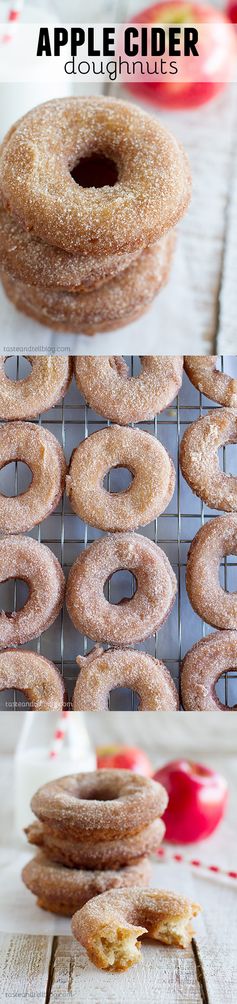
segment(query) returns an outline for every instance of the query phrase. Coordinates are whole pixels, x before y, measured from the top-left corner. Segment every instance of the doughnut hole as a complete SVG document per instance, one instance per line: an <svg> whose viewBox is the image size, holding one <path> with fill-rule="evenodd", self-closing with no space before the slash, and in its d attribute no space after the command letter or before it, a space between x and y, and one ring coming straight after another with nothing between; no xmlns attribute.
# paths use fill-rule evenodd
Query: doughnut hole
<svg viewBox="0 0 237 1004"><path fill-rule="evenodd" d="M83 157L75 165L70 172L72 178L79 186L87 189L92 188L114 187L118 179L118 169L114 160L101 154L91 153L91 155Z"/></svg>
<svg viewBox="0 0 237 1004"><path fill-rule="evenodd" d="M127 569L119 569L109 576L104 585L104 590L103 590L105 598L113 605L117 605L128 602L135 594L137 590L137 578Z"/></svg>
<svg viewBox="0 0 237 1004"><path fill-rule="evenodd" d="M219 466L220 470L228 475L236 478L236 489L237 487L237 454L236 443L228 443L223 447L218 448L218 458Z"/></svg>
<svg viewBox="0 0 237 1004"><path fill-rule="evenodd" d="M26 463L19 461L9 461L9 463L5 464L0 471L0 494L10 498L22 495L28 490L32 482L32 471Z"/></svg>
<svg viewBox="0 0 237 1004"><path fill-rule="evenodd" d="M4 370L6 375L10 381L17 381L29 377L32 371L32 365L30 361L24 356L19 357L15 357L7 356L4 361Z"/></svg>
<svg viewBox="0 0 237 1004"><path fill-rule="evenodd" d="M17 689L3 689L0 694L0 709L7 711L32 711L32 705L29 699L24 692Z"/></svg>
<svg viewBox="0 0 237 1004"><path fill-rule="evenodd" d="M29 597L30 590L28 584L23 580L19 578L10 578L0 584L0 610L5 612L6 617L11 618L13 613L21 610L25 605ZM6 605L9 606L7 610L5 609Z"/></svg>
<svg viewBox="0 0 237 1004"><path fill-rule="evenodd" d="M135 691L130 688L119 686L112 689L109 694L108 707L110 711L122 710L125 711L138 710L140 703L140 695Z"/></svg>
<svg viewBox="0 0 237 1004"><path fill-rule="evenodd" d="M237 706L234 697L234 692L236 684L237 676L237 670L231 667L228 670L228 676L227 673L223 673L216 682L214 686L214 695L223 707L223 708L227 707L230 709L236 709L237 711ZM232 683L233 685L233 694L232 691Z"/></svg>
<svg viewBox="0 0 237 1004"><path fill-rule="evenodd" d="M111 469L105 476L103 483L103 486L105 490L112 494L121 494L125 493L129 489L132 482L134 478L132 471L127 468L117 465Z"/></svg>
<svg viewBox="0 0 237 1004"><path fill-rule="evenodd" d="M237 554L230 554L226 555L226 559L228 559L228 564L224 557L219 567L219 581L222 588L225 592L230 593L237 593Z"/></svg>

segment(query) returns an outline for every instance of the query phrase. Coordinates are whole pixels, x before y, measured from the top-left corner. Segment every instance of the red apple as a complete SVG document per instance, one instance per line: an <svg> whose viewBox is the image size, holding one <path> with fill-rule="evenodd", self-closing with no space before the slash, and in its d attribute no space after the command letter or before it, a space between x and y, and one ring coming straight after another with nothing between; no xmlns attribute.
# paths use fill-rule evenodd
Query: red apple
<svg viewBox="0 0 237 1004"><path fill-rule="evenodd" d="M149 102L169 108L188 108L197 107L207 102L223 90L231 79L236 57L236 38L234 29L230 22L234 18L227 17L224 12L217 9L208 3L201 3L197 0L162 0L134 15L130 23L134 25L142 25L179 26L185 25L196 27L204 23L205 28L199 41L199 57L193 62L193 55L177 57L177 63L186 78L177 80L175 75L159 77L152 79L145 76L138 82L127 80L126 87L134 92L139 100L145 99Z"/></svg>
<svg viewBox="0 0 237 1004"><path fill-rule="evenodd" d="M168 806L163 817L166 827L166 839L171 842L180 843L196 842L209 836L216 828L224 815L227 802L227 782L221 775L205 766L185 760L177 760L166 764L154 774L154 779L160 782L166 788L169 798Z"/></svg>
<svg viewBox="0 0 237 1004"><path fill-rule="evenodd" d="M145 752L135 747L127 747L111 746L97 749L97 768L115 768L126 769L145 776L151 776L153 769L151 764Z"/></svg>

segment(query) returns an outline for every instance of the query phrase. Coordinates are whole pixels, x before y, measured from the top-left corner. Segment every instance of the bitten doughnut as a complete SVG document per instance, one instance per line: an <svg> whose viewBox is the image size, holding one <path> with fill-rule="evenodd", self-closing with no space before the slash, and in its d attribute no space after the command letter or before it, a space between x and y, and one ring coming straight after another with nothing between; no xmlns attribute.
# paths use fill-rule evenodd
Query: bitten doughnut
<svg viewBox="0 0 237 1004"><path fill-rule="evenodd" d="M3 209L0 200L0 268L14 278L28 285L46 289L53 289L73 291L84 291L92 289L106 281L130 265L133 260L142 252L140 250L128 253L111 253L104 258L97 258L96 250L90 254L70 254L37 238L29 231L24 230L16 219Z"/></svg>
<svg viewBox="0 0 237 1004"><path fill-rule="evenodd" d="M50 782L39 789L31 800L31 807L36 816L42 821L53 826L54 830L67 838L71 836L75 839L87 839L90 834L96 839L104 839L137 831L150 822L164 811L168 801L167 793L159 783L151 779L126 770L101 770L63 777Z"/></svg>
<svg viewBox="0 0 237 1004"><path fill-rule="evenodd" d="M184 363L185 370L190 380L195 387L206 396L222 405L237 408L237 380L218 370L217 368L218 356L184 356Z"/></svg>
<svg viewBox="0 0 237 1004"><path fill-rule="evenodd" d="M29 487L21 494L11 497L0 493L0 530L4 533L17 533L29 530L46 518L56 508L64 490L67 467L63 451L58 441L52 433L40 426L25 422L13 422L0 426L0 471L11 461L22 461L29 467L32 473L32 481Z"/></svg>
<svg viewBox="0 0 237 1004"><path fill-rule="evenodd" d="M182 700L185 711L215 711L219 709L223 711L237 711L237 704L233 707L228 707L219 700L215 691L215 685L222 675L232 669L237 669L237 636L235 631L225 631L212 634L196 643L186 655L183 661L181 677Z"/></svg>
<svg viewBox="0 0 237 1004"><path fill-rule="evenodd" d="M174 236L171 232L157 244L145 250L123 271L97 288L84 292L64 292L52 289L48 290L28 285L14 279L6 273L2 273L2 282L7 295L17 308L40 323L56 330L83 333L90 335L124 326L140 317L149 307L155 296L168 280L174 243Z"/></svg>
<svg viewBox="0 0 237 1004"><path fill-rule="evenodd" d="M141 858L130 865L122 867L117 871L108 869L95 871L87 869L68 869L59 864L50 862L43 853L39 853L27 863L22 872L22 880L27 887L37 898L37 906L56 914L70 917L90 899L112 888L148 885L150 880L151 871L150 864L147 858Z"/></svg>
<svg viewBox="0 0 237 1004"><path fill-rule="evenodd" d="M152 541L140 535L120 533L101 538L85 549L76 560L70 570L67 584L66 601L70 618L77 629L95 640L124 646L144 640L162 625L170 612L174 602L177 589L176 577L164 552ZM118 569L126 569L133 573L137 583L137 589L133 596L116 605L109 602L104 595L104 585Z"/></svg>
<svg viewBox="0 0 237 1004"><path fill-rule="evenodd" d="M207 503L208 507L224 510L228 512L237 511L237 477L226 474L220 470L218 458L218 449L228 443L237 443L237 412L232 409L223 408L209 412L208 415L191 424L184 434L181 445L180 460L183 475L194 492Z"/></svg>
<svg viewBox="0 0 237 1004"><path fill-rule="evenodd" d="M98 968L113 971L125 970L139 961L141 945L137 939L146 934L153 939L169 945L174 945L184 948L188 947L193 935L192 920L199 912L200 907L179 894L156 889L134 889L127 891L126 889L112 890L90 900L72 919L72 931L75 937L85 948L90 959Z"/></svg>
<svg viewBox="0 0 237 1004"><path fill-rule="evenodd" d="M198 532L191 545L188 557L186 584L190 601L195 611L208 623L217 628L230 629L237 629L237 592L229 592L221 587L219 580L219 570L221 561L224 556L237 553L237 515L232 515L217 517L203 526Z"/></svg>
<svg viewBox="0 0 237 1004"><path fill-rule="evenodd" d="M32 710L43 711L58 711L62 709L65 697L64 684L62 678L53 663L34 652L18 650L9 650L0 653L0 690L6 690L15 689L24 693L26 699L30 704Z"/></svg>
<svg viewBox="0 0 237 1004"><path fill-rule="evenodd" d="M133 105L116 99L93 96L84 98L72 97L53 100L34 108L10 129L1 148L0 161L0 187L4 206L28 230L49 244L53 244L67 252L93 254L100 258L112 253L132 252L153 243L178 222L189 204L191 191L190 170L186 155L174 137L156 120ZM95 188L100 166L102 174L100 186Z"/></svg>
<svg viewBox="0 0 237 1004"><path fill-rule="evenodd" d="M135 529L150 522L166 509L172 497L175 486L175 472L173 463L162 444L153 436L138 429L124 428L120 426L111 426L96 432L80 443L73 453L66 482L66 489L73 510L83 520L93 526L108 531ZM117 467L123 467L129 470L133 478L129 487L124 491L113 493L106 489L103 484L104 479L111 469Z"/></svg>
<svg viewBox="0 0 237 1004"><path fill-rule="evenodd" d="M29 843L43 848L48 858L63 864L69 868L85 867L98 869L107 867L112 868L122 865L126 865L138 858L156 851L160 845L165 832L165 826L161 818L156 818L136 833L124 834L120 837L113 836L112 840L98 838L98 834L93 831L79 840L66 837L54 830L52 825L36 821L29 825L25 831Z"/></svg>
<svg viewBox="0 0 237 1004"><path fill-rule="evenodd" d="M178 710L178 695L170 674L162 662L141 651L104 650L95 648L91 654L84 658L79 656L76 661L80 668L80 672L73 695L73 709L77 711L81 710L94 711L107 711L110 691L118 687L129 687L138 694L140 699L138 711L151 711L155 710L172 711Z"/></svg>
<svg viewBox="0 0 237 1004"><path fill-rule="evenodd" d="M94 411L116 423L126 425L132 422L140 422L151 419L168 407L179 391L182 381L183 360L181 356L140 356L141 370L137 376L132 376L129 380L129 369L123 357L109 356L76 356L74 360L74 368L75 378L79 389L88 404Z"/></svg>
<svg viewBox="0 0 237 1004"><path fill-rule="evenodd" d="M70 357L64 356L26 356L31 365L31 371L24 379L13 380L6 375L4 367L6 356L0 356L0 419L7 420L32 419L37 418L39 414L53 408L64 396L70 383L72 374L72 363Z"/></svg>
<svg viewBox="0 0 237 1004"><path fill-rule="evenodd" d="M54 622L63 604L65 581L61 567L57 559L47 546L38 542L32 538L19 535L18 537L13 536L0 540L0 583L14 578L23 580L29 586L29 597L20 611L10 614L4 611L0 612L0 648L5 648L20 645L39 636L44 631Z"/></svg>

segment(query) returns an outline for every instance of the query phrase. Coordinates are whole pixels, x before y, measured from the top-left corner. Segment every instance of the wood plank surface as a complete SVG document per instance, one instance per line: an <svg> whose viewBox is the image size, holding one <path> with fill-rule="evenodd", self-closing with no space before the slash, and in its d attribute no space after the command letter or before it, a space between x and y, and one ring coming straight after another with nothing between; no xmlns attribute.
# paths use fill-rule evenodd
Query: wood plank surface
<svg viewBox="0 0 237 1004"><path fill-rule="evenodd" d="M4 935L0 934L0 994L1 1004L24 1004L24 1000L29 1004L37 1004L37 1001L44 1003L46 999L52 944L52 938L45 936Z"/></svg>

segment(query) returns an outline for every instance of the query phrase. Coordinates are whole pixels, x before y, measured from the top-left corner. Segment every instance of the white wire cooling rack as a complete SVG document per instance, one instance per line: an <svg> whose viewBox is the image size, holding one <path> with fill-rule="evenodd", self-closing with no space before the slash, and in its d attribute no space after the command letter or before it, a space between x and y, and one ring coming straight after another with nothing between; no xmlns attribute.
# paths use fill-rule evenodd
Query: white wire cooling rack
<svg viewBox="0 0 237 1004"><path fill-rule="evenodd" d="M197 392L184 374L182 389L178 397L167 410L150 422L143 423L139 426L160 439L172 458L176 469L176 485L174 495L165 513L146 527L138 531L158 543L166 553L177 576L178 589L176 602L170 615L160 631L138 647L163 660L169 669L178 690L180 682L180 664L184 655L196 641L213 630L196 615L190 605L185 588L185 569L188 549L191 541L204 521L219 515L201 502L190 490L182 477L178 464L179 442L187 425L216 405ZM71 510L69 500L64 496L58 509L29 534L49 546L60 561L66 575L79 552L102 533L84 524ZM36 640L23 647L37 651L54 662L63 676L70 706L73 691L78 673L76 655L85 654L93 648L93 641L80 635L73 627L64 605L63 611L53 625ZM40 417L40 424L50 430L61 443L68 461L75 446L94 431L109 424L85 405L74 380L62 404ZM14 495L24 490L29 483L29 470L21 463L8 464L0 474L0 489L7 495ZM22 608L27 595L27 585L18 581L9 580L0 586L0 607L8 612ZM134 583L131 575L125 571L115 574L110 581L108 597L113 603L133 594ZM230 707L237 702L237 674L230 669L217 684L217 692L221 701ZM139 702L137 695L124 688L117 688L110 695L109 710L137 710ZM223 561L220 572L221 583L229 591L236 589L236 576L237 558L230 556ZM25 697L15 690L0 694L0 710L21 710L28 707ZM11 379L21 379L31 367L24 357L12 357L6 361L6 372ZM229 446L220 451L220 463L227 472L237 473L237 447ZM123 490L128 484L128 472L120 468L110 472L107 485L109 491ZM233 376L237 376L237 356L220 359L220 365ZM126 360L134 376L139 370L139 357L130 357Z"/></svg>

